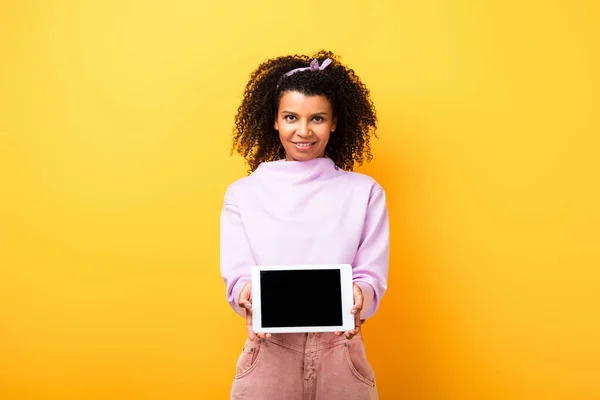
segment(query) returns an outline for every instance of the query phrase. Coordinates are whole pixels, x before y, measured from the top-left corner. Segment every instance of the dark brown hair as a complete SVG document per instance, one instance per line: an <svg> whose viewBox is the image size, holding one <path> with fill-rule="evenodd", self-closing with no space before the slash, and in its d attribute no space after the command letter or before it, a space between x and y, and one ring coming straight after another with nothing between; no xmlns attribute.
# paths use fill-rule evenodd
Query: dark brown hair
<svg viewBox="0 0 600 400"><path fill-rule="evenodd" d="M370 98L369 91L352 69L347 68L339 62L339 57L328 51L320 51L311 57L303 55L284 56L264 61L251 75L245 89L243 99L235 117L235 123L232 152L236 151L246 159L252 173L261 162L273 161L285 158L285 152L274 125L282 93L289 91L297 91L307 96L318 95L325 96L332 104L334 115L337 119L337 127L330 137L325 153L338 167L350 171L356 162L361 166L364 160L370 161L372 157L369 141L371 135L376 136L377 121L374 106ZM321 71L301 71L285 77L286 73L296 68L307 67L315 57L321 63L328 58L332 60L331 64Z"/></svg>

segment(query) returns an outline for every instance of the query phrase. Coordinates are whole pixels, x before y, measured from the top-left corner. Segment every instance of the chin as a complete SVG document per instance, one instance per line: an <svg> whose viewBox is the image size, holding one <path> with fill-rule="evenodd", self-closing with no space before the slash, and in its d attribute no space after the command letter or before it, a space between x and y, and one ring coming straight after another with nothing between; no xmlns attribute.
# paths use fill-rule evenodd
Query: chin
<svg viewBox="0 0 600 400"><path fill-rule="evenodd" d="M318 156L320 155L316 154L296 153L298 152L291 154L292 158L297 161L308 161L320 157Z"/></svg>

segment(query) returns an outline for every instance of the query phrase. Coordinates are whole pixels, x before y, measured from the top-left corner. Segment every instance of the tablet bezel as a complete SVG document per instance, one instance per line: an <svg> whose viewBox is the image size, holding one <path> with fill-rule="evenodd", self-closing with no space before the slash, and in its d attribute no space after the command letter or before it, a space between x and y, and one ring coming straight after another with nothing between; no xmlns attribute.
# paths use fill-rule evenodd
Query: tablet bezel
<svg viewBox="0 0 600 400"><path fill-rule="evenodd" d="M291 333L348 331L355 328L354 315L350 313L352 307L354 303L353 295L352 268L350 264L320 264L316 265L308 265L256 266L252 268L252 306L253 328L254 332L259 333ZM260 271L267 271L298 270L330 270L332 269L340 271L340 279L342 299L342 326L318 326L282 327L262 327L261 304ZM294 309L301 313L301 301Z"/></svg>

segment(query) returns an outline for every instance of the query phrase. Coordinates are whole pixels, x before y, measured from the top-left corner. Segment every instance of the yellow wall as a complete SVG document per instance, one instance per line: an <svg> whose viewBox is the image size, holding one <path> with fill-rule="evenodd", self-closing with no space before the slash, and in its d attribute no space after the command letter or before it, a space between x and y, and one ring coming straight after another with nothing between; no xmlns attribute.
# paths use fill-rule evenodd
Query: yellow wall
<svg viewBox="0 0 600 400"><path fill-rule="evenodd" d="M388 293L378 315L364 327L369 356L377 374L382 399L600 399L600 204L598 7L597 1L411 1L397 2L291 1L9 1L0 4L0 398L4 400L73 399L226 399L244 334L243 321L228 308L218 268L218 222L225 187L246 172L241 158L228 156L232 120L248 75L264 58L328 48L342 55L370 87L380 116L380 140L374 144L375 161L361 169L377 178L387 190L392 227L392 260Z"/></svg>

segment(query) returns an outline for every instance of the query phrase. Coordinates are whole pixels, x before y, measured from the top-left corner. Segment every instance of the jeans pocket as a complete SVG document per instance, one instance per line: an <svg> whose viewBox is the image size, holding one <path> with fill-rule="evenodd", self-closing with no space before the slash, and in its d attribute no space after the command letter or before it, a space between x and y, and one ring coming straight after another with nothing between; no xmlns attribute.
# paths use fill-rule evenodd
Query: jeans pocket
<svg viewBox="0 0 600 400"><path fill-rule="evenodd" d="M253 370L255 369L260 359L261 351L260 352L261 344L261 340L257 338L253 341L249 340L251 339L246 339L245 345L242 352L238 358L236 365L236 372L235 379L241 378L249 374Z"/></svg>
<svg viewBox="0 0 600 400"><path fill-rule="evenodd" d="M372 387L375 387L375 379L374 372L366 357L366 349L362 340L354 340L351 342L344 343L344 352L349 366L354 375L362 382Z"/></svg>

